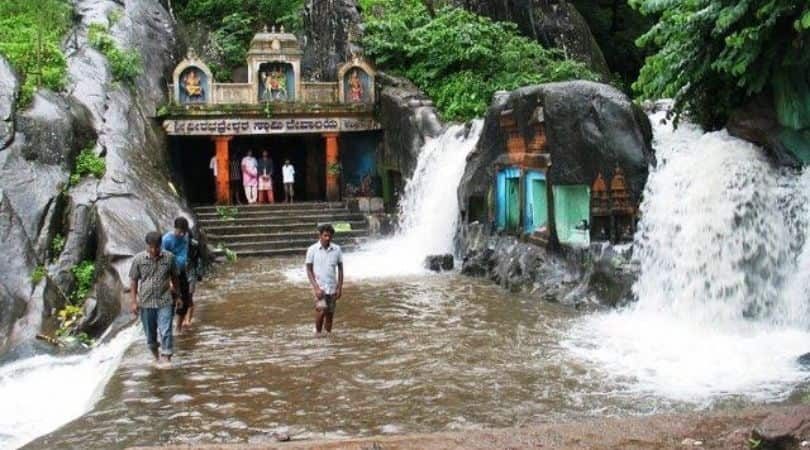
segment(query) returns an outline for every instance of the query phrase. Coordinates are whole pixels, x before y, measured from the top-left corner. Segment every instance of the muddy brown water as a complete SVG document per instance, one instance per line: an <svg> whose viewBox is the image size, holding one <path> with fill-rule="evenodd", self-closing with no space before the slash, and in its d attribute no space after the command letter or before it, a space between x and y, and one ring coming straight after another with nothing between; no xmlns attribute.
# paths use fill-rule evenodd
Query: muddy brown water
<svg viewBox="0 0 810 450"><path fill-rule="evenodd" d="M344 298L339 301L333 336L321 339L314 338L312 303L305 279L285 276L285 270L299 270L300 259L244 260L220 268L217 274L201 286L197 299L198 311L194 330L176 338L175 367L166 371L152 368L142 340L133 343L93 411L30 444L25 448L117 448L135 445L260 442L276 430L303 439L514 426L526 423L614 415L642 414L679 407L612 391L595 371L569 360L557 343L579 313L572 309L507 292L489 282L452 273L398 279L354 280L348 266Z"/></svg>

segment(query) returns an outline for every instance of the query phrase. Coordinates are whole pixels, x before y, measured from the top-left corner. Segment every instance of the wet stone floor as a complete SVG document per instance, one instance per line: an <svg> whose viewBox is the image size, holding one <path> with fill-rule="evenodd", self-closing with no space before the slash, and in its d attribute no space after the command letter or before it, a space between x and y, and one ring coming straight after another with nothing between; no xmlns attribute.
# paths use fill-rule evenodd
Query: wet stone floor
<svg viewBox="0 0 810 450"><path fill-rule="evenodd" d="M656 404L625 395L612 395L598 374L566 358L557 342L579 313L570 309L508 292L488 282L451 273L398 279L354 280L348 266L343 299L339 300L334 333L329 338L314 338L312 302L300 259L244 260L220 267L217 274L202 284L196 299L198 310L193 330L177 337L174 369L153 369L141 339L132 344L93 411L30 444L25 448L120 448L134 445L261 442L278 430L298 439L459 430L609 415L643 414L655 411Z"/></svg>

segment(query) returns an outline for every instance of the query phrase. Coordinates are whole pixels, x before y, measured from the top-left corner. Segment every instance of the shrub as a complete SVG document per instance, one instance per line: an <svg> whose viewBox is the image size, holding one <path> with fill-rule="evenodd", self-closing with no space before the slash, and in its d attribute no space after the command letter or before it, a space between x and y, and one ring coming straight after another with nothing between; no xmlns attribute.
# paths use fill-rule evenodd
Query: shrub
<svg viewBox="0 0 810 450"><path fill-rule="evenodd" d="M91 143L80 152L76 160L74 169L70 176L69 185L74 186L85 176L91 175L100 180L104 176L106 169L106 163L104 158L98 156L92 151L96 143Z"/></svg>
<svg viewBox="0 0 810 450"><path fill-rule="evenodd" d="M141 59L139 53L133 49L128 49L124 50L120 49L113 38L109 35L107 27L100 23L91 23L88 29L88 40L91 45L105 55L110 65L110 70L114 80L129 83L133 83L141 72Z"/></svg>
<svg viewBox="0 0 810 450"><path fill-rule="evenodd" d="M407 77L432 97L446 120L467 120L483 114L495 91L504 89L509 90L525 85L574 79L598 79L584 64L567 59L557 50L544 48L535 42L519 35L516 24L494 21L455 7L444 7L431 16L422 3L415 0L396 2L392 0L366 1L364 13L367 27L364 44L367 53L383 68Z"/></svg>
<svg viewBox="0 0 810 450"><path fill-rule="evenodd" d="M52 239L50 244L51 258L54 260L59 257L64 249L66 242L66 240L64 236L60 234L56 234Z"/></svg>
<svg viewBox="0 0 810 450"><path fill-rule="evenodd" d="M46 270L44 266L38 266L33 269L33 270L30 276L30 279L33 284L37 284L38 283L44 278L46 274Z"/></svg>
<svg viewBox="0 0 810 450"><path fill-rule="evenodd" d="M25 107L30 103L37 88L43 87L56 91L63 89L66 80L67 66L65 57L60 47L60 42L70 26L71 8L66 0L41 0L34 2L27 0L2 0L0 4L0 51L8 60L21 77L21 86L18 107Z"/></svg>
<svg viewBox="0 0 810 450"><path fill-rule="evenodd" d="M75 304L79 305L82 304L92 286L95 279L96 270L94 261L86 260L71 268L71 271L76 279L76 287L71 296L71 301Z"/></svg>

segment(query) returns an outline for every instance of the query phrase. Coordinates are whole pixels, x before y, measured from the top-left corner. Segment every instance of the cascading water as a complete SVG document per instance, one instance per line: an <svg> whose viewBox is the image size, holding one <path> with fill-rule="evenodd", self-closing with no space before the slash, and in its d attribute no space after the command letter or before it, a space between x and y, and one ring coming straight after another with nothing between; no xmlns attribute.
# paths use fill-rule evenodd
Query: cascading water
<svg viewBox="0 0 810 450"><path fill-rule="evenodd" d="M796 357L810 350L810 318L808 312L810 285L810 246L806 235L810 230L810 170L799 174L773 168L757 147L728 135L725 131L706 133L686 122L676 130L662 122L664 112L652 115L658 165L650 174L641 207L642 219L635 241L635 255L642 269L633 290L638 301L626 310L584 318L575 325L564 345L576 356L603 367L614 379L635 389L675 399L707 404L720 397L740 395L763 401L783 399L797 383L808 378L796 363Z"/></svg>
<svg viewBox="0 0 810 450"><path fill-rule="evenodd" d="M483 125L483 120L474 120L468 129L465 125L452 125L440 136L427 142L419 154L413 176L407 181L400 203L400 222L398 231L393 237L369 244L359 251L347 255L345 265L351 268L352 279L410 275L426 272L423 265L426 255L453 253L453 244L459 213L457 189L464 172L467 157L478 142Z"/></svg>
<svg viewBox="0 0 810 450"><path fill-rule="evenodd" d="M129 327L109 342L95 348L88 353L65 357L42 355L11 363L0 367L0 440L0 448L16 448L42 435L50 432L88 412L101 397L104 387L117 368L126 350L139 333L138 327Z"/></svg>

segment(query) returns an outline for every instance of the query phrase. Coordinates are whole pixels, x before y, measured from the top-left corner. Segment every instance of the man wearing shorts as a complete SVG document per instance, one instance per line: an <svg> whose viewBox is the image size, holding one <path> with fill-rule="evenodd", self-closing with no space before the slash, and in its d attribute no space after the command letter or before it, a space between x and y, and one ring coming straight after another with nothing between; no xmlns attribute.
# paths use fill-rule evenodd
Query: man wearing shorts
<svg viewBox="0 0 810 450"><path fill-rule="evenodd" d="M308 248L305 262L308 278L313 289L315 304L315 322L317 335L321 336L322 331L331 333L336 304L342 295L343 275L343 268L342 253L339 246L331 242L334 232L334 228L328 224L318 226L319 241Z"/></svg>

